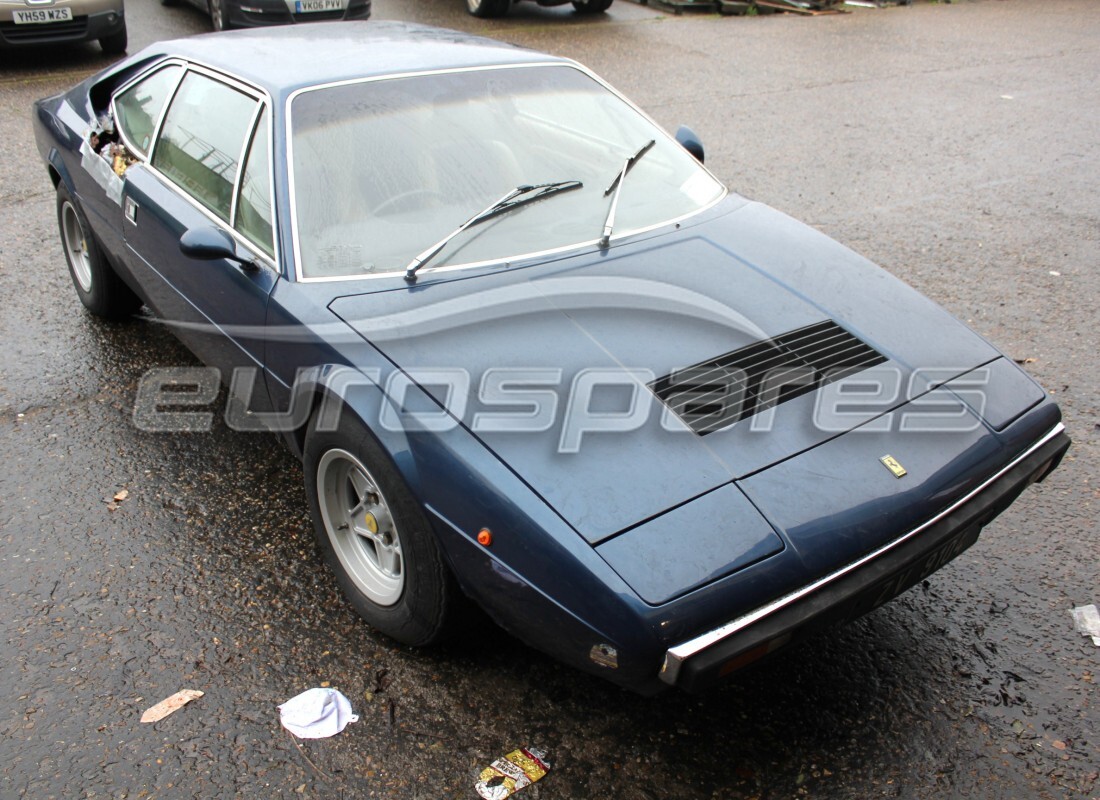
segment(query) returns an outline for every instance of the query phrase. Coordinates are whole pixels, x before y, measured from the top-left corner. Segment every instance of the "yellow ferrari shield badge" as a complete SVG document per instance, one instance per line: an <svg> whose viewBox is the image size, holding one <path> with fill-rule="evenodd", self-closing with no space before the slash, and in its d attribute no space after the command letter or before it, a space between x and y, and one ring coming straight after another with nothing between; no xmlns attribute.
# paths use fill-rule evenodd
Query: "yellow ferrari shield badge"
<svg viewBox="0 0 1100 800"><path fill-rule="evenodd" d="M907 470L901 465L899 461L889 454L880 458L881 463L897 478L901 478L907 474Z"/></svg>

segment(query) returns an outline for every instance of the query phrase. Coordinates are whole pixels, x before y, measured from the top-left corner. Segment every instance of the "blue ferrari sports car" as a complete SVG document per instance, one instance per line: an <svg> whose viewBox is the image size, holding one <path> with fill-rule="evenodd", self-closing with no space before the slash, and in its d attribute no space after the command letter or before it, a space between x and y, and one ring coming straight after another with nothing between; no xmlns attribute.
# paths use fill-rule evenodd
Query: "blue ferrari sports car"
<svg viewBox="0 0 1100 800"><path fill-rule="evenodd" d="M212 34L156 44L34 107L36 139L56 195L61 244L77 294L90 313L121 319L146 306L208 366L147 374L139 392L137 422L162 431L181 418L179 382L229 386L225 417L232 427L276 429L303 462L306 493L322 555L355 609L377 630L404 643L429 646L450 636L476 604L507 631L563 661L638 692L701 688L824 625L849 620L891 599L957 556L1028 486L1053 471L1069 446L1057 406L1013 361L916 291L823 234L729 190L703 166L703 146L686 127L671 136L593 73L573 61L444 30L397 23L345 22Z"/></svg>

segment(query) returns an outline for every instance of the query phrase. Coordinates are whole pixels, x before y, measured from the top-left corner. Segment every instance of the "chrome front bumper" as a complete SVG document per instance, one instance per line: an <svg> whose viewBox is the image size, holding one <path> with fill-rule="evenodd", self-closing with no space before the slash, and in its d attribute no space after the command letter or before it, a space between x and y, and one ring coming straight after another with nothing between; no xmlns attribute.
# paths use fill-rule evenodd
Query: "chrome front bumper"
<svg viewBox="0 0 1100 800"><path fill-rule="evenodd" d="M977 540L980 530L1009 505L1029 484L1042 480L1059 462L1071 443L1061 422L1031 447L958 501L914 529L852 563L744 615L667 650L658 678L665 683L690 690L701 688L790 641L794 634L815 624L855 618L898 595L955 557Z"/></svg>

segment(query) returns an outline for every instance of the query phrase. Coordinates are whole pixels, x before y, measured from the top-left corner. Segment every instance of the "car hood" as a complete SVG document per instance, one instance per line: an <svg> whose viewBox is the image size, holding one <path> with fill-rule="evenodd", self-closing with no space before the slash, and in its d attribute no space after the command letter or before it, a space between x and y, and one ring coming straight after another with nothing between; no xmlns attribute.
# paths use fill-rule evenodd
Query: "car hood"
<svg viewBox="0 0 1100 800"><path fill-rule="evenodd" d="M819 445L946 380L997 358L997 351L930 300L830 238L766 206L732 197L677 231L639 237L604 250L473 276L468 271L425 273L414 288L337 297L329 308L462 422L593 545L714 489ZM809 391L731 425L699 435L672 413L650 388L677 371L814 325L833 324L881 356L873 369L887 376L875 403L822 418L817 391ZM857 392L869 369L841 381Z"/></svg>

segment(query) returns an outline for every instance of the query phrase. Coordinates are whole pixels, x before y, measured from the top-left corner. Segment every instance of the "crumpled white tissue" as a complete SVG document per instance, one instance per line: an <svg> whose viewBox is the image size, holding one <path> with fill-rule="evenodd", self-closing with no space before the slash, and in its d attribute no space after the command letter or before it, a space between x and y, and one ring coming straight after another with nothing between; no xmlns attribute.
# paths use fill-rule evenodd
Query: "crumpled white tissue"
<svg viewBox="0 0 1100 800"><path fill-rule="evenodd" d="M1100 647L1100 611L1095 603L1090 605L1073 608L1071 612L1073 616L1077 630L1083 635L1090 636L1096 646Z"/></svg>
<svg viewBox="0 0 1100 800"><path fill-rule="evenodd" d="M359 717L352 712L350 701L339 691L329 688L312 688L292 698L279 706L281 725L299 738L326 738L341 732L349 723L358 721Z"/></svg>

